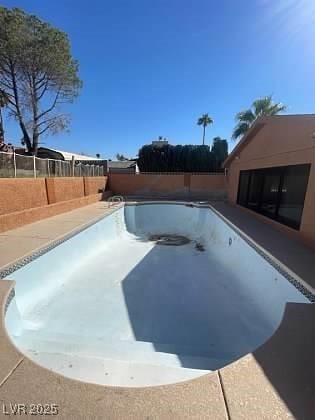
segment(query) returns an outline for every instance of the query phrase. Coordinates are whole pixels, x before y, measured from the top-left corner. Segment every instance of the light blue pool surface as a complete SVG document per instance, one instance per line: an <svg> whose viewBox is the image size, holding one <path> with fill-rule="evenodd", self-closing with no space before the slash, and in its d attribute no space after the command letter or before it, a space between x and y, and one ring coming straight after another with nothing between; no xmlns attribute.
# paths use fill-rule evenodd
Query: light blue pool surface
<svg viewBox="0 0 315 420"><path fill-rule="evenodd" d="M268 339L280 324L287 302L309 303L308 299L213 210L205 207L194 207L181 204L163 204L143 203L123 207L11 274L9 278L16 281L15 296L8 308L6 322L8 333L17 347L38 364L69 377L93 383L123 386L138 386L157 385L187 380L224 366L254 350ZM164 246L150 240L150 235L183 235L191 241L181 246Z"/></svg>

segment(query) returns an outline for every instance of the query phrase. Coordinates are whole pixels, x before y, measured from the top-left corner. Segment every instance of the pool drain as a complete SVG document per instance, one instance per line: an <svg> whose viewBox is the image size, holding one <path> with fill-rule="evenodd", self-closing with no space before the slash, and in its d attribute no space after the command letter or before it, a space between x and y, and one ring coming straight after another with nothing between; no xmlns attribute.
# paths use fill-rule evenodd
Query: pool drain
<svg viewBox="0 0 315 420"><path fill-rule="evenodd" d="M151 235L149 238L150 241L157 242L155 243L159 245L174 246L179 246L184 245L189 243L190 241L187 237L176 235L164 234L160 234L162 235Z"/></svg>
<svg viewBox="0 0 315 420"><path fill-rule="evenodd" d="M204 252L205 250L205 249L204 245L199 242L198 241L195 245L196 250L201 251L199 252Z"/></svg>

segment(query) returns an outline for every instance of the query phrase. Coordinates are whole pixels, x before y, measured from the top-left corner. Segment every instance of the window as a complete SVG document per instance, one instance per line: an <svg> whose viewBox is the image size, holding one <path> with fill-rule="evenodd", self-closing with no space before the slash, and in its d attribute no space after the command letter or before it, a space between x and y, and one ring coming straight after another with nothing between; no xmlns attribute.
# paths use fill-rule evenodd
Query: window
<svg viewBox="0 0 315 420"><path fill-rule="evenodd" d="M251 209L296 229L299 229L301 221L305 197L310 170L310 164L303 165L295 165L283 167L259 169L240 172L239 188L238 193L238 204Z"/></svg>

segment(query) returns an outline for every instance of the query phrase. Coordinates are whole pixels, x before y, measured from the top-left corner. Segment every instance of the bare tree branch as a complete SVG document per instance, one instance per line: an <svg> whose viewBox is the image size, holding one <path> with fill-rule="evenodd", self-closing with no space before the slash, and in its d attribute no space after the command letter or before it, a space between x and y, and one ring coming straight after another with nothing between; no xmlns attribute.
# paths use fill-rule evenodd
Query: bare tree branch
<svg viewBox="0 0 315 420"><path fill-rule="evenodd" d="M48 89L49 85L49 81L46 81L44 85L43 83L39 89L38 87L39 91L43 86L43 88L42 92L38 95L38 100L41 100L44 95Z"/></svg>
<svg viewBox="0 0 315 420"><path fill-rule="evenodd" d="M60 93L61 90L59 89L56 94L55 97L55 98L51 106L47 109L38 115L38 119L40 119L47 114L52 111L55 107L57 103Z"/></svg>

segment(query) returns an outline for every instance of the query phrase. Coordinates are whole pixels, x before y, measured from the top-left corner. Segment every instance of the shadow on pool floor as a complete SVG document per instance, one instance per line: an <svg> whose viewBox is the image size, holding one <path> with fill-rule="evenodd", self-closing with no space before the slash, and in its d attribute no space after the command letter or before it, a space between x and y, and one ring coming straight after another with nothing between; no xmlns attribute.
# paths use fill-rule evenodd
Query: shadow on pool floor
<svg viewBox="0 0 315 420"><path fill-rule="evenodd" d="M214 370L227 364L256 348L272 334L272 327L243 291L234 275L207 253L196 250L193 243L184 246L168 247L157 245L143 258L125 278L121 284L131 325L136 341L152 342L156 351L176 354L180 360L183 367Z"/></svg>

